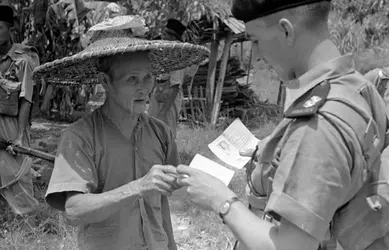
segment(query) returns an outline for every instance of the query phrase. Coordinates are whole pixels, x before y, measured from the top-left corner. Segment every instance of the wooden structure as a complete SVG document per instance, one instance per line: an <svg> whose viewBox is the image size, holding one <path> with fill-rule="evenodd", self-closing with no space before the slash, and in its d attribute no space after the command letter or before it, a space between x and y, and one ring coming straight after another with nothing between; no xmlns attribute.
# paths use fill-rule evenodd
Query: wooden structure
<svg viewBox="0 0 389 250"><path fill-rule="evenodd" d="M230 56L230 49L232 44L236 42L240 42L245 40L245 32L244 23L230 16L226 17L222 17L216 14L211 20L204 18L200 20L192 21L196 23L196 26L201 27L200 32L200 44L205 44L210 43L210 47L211 53L208 64L207 82L204 96L202 89L192 88L193 79L191 79L188 87L188 96L183 101L183 115L186 116L186 105L190 105L191 113L194 112L194 103L198 104L202 109L199 113L203 115L202 120L208 120L211 126L215 126L219 115L221 99L222 95L228 60ZM217 64L219 47L222 41L224 41L224 45L219 72L218 80L216 83ZM189 23L188 26L194 26L193 24Z"/></svg>

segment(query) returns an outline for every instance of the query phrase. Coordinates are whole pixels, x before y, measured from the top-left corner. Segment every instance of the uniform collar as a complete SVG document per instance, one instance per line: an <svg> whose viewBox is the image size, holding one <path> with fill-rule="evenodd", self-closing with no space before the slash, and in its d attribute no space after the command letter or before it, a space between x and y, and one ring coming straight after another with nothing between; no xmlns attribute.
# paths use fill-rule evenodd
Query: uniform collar
<svg viewBox="0 0 389 250"><path fill-rule="evenodd" d="M284 109L284 112L300 97L319 84L324 81L340 77L340 76L348 74L356 70L355 68L352 54L348 54L343 56L339 57L317 66L299 77L295 80L293 80L286 85L286 97Z"/></svg>

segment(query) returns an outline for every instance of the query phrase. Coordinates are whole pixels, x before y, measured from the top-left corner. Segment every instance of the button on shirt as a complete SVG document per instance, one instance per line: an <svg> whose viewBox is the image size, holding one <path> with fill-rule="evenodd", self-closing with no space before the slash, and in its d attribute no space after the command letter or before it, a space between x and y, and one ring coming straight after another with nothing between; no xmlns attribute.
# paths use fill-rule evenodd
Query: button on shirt
<svg viewBox="0 0 389 250"><path fill-rule="evenodd" d="M53 172L46 196L47 203L60 210L64 210L66 192L101 193L114 189L142 177L149 172L150 168L156 164L168 164L176 166L180 163L176 145L170 131L166 125L159 121L144 114L140 116L130 140L124 138L121 133L101 109L97 109L89 116L79 120L65 131L59 144ZM123 207L119 211L103 221L82 226L78 236L80 249L116 249L120 250L125 249L175 250L176 246L174 241L168 201L166 197L156 194L144 197L130 205Z"/></svg>

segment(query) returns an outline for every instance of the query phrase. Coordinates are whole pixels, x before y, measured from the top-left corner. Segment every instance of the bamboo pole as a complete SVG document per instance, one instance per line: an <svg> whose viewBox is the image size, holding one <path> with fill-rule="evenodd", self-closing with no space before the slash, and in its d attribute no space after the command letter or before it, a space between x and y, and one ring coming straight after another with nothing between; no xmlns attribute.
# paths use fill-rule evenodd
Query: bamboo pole
<svg viewBox="0 0 389 250"><path fill-rule="evenodd" d="M246 85L248 85L250 74L251 70L252 56L253 52L252 54L252 46L250 50L250 55L248 68L248 72L246 81Z"/></svg>
<svg viewBox="0 0 389 250"><path fill-rule="evenodd" d="M243 62L244 54L244 47L243 42L240 42L240 49L241 49L240 53L240 57L241 63Z"/></svg>
<svg viewBox="0 0 389 250"><path fill-rule="evenodd" d="M217 36L218 26L218 20L216 17L213 21L213 33L211 45L211 53L208 66L208 70L206 88L206 115L207 119L210 117L212 109L212 104L214 99L215 79L217 64L218 50L219 44L219 40Z"/></svg>
<svg viewBox="0 0 389 250"><path fill-rule="evenodd" d="M220 109L220 105L222 94L224 81L227 67L227 65L230 53L230 48L232 43L232 39L233 37L231 32L229 31L227 34L223 51L222 59L220 69L220 73L215 92L215 97L213 101L213 107L211 115L211 127L214 127L216 124Z"/></svg>

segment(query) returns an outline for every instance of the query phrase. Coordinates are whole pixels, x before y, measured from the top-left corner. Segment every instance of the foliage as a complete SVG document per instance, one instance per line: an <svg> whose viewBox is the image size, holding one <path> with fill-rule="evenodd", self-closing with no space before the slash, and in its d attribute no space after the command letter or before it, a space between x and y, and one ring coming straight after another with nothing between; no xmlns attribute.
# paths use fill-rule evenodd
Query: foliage
<svg viewBox="0 0 389 250"><path fill-rule="evenodd" d="M382 0L372 0L368 1L360 0L337 0L333 2L333 11L331 15L329 23L335 43L337 44L342 53L355 53L373 47L381 46L389 33L389 2Z"/></svg>
<svg viewBox="0 0 389 250"><path fill-rule="evenodd" d="M38 48L41 64L57 59L77 53L85 47L89 41L86 33L90 27L107 17L106 6L111 2L115 2L123 7L128 14L136 14L144 17L150 30L147 38L154 38L160 34L168 18L176 18L180 20L185 24L190 24L185 35L186 40L197 44L202 31L198 23L190 22L196 20L206 17L210 19L216 15L222 17L230 15L230 8L231 0L194 0L150 0L146 1L136 0L112 0L100 1L78 0L11 0L17 15L16 29L14 35L14 42L21 42ZM60 115L63 119L67 115L68 111L74 109L75 104L70 101L81 90L77 89L72 94L70 91L60 87L54 87L50 109L55 106L59 108ZM50 95L44 98L50 98Z"/></svg>

